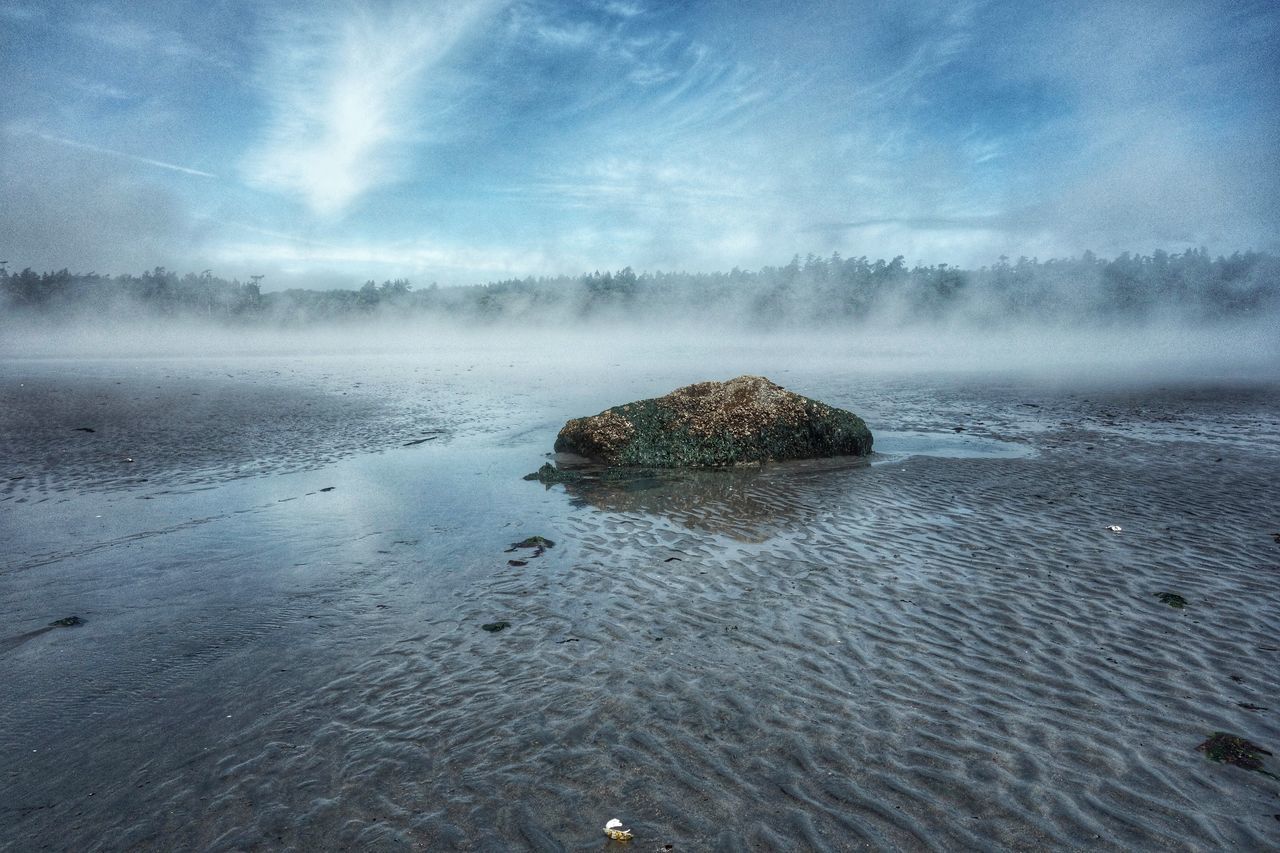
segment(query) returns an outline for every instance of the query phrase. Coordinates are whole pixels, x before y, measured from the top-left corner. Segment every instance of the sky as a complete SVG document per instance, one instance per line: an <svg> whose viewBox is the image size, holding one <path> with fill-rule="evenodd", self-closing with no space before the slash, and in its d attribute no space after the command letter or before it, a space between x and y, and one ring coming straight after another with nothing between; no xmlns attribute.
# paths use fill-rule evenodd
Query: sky
<svg viewBox="0 0 1280 853"><path fill-rule="evenodd" d="M1213 253L1280 247L1280 5L1270 2L814 2L603 0L372 0L368 2L179 0L88 3L0 0L0 253L9 267L121 273L161 266L233 277L264 274L266 288L355 286L367 279L407 278L420 286L613 269L709 271L785 264L793 254L840 254L976 267L1006 256L1050 257L1206 247Z"/></svg>

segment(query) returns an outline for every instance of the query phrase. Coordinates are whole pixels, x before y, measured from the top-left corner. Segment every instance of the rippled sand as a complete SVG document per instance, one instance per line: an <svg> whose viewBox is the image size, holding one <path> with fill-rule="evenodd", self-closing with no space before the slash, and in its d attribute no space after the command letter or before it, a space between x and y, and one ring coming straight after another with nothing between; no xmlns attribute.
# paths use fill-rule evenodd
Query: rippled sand
<svg viewBox="0 0 1280 853"><path fill-rule="evenodd" d="M1280 748L1280 432L1280 398L1274 388L1107 391L884 377L853 382L838 371L797 369L772 379L865 416L883 452L868 464L795 464L610 486L545 487L519 478L540 465L562 419L679 385L687 373L637 370L592 382L512 373L506 365L369 360L334 363L7 363L3 377L0 599L7 617L0 643L0 847L16 850L217 849L601 849L603 822L617 816L635 831L634 850L1073 849L1262 849L1280 847L1280 781L1208 759L1194 748L1217 729ZM542 556L505 549L533 533L556 541ZM85 625L43 630L74 613ZM1162 591L1185 597L1181 610L1161 602Z"/></svg>

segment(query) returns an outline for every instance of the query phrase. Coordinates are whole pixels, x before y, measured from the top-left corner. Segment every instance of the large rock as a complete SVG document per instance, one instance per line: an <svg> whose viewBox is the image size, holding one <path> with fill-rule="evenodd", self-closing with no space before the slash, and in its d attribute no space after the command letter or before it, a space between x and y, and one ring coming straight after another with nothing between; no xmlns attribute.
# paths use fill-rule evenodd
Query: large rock
<svg viewBox="0 0 1280 853"><path fill-rule="evenodd" d="M612 465L636 465L658 467L715 466L849 455L863 456L872 452L872 434L859 416L791 392L760 376L741 376L726 382L705 382L682 387L665 396L612 407L597 415L568 421L558 435L554 449Z"/></svg>

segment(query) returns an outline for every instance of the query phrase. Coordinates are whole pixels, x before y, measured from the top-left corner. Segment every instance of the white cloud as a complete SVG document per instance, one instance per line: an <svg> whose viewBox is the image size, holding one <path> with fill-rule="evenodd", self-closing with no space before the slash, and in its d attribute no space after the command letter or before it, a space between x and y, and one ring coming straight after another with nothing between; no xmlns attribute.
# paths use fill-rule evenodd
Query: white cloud
<svg viewBox="0 0 1280 853"><path fill-rule="evenodd" d="M321 15L309 9L307 15L280 21L267 44L260 80L272 113L263 139L244 165L251 184L300 197L316 214L336 216L367 191L400 179L403 157L420 127L414 116L416 103L431 83L426 72L439 64L471 29L495 6L494 0L481 0L427 9L409 3L376 15L362 8L343 7L340 14Z"/></svg>

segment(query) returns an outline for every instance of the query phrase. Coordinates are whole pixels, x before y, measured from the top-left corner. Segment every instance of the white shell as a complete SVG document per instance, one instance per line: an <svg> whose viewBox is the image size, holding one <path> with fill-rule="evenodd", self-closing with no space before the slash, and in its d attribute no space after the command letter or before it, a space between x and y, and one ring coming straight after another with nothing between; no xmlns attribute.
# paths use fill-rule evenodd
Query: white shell
<svg viewBox="0 0 1280 853"><path fill-rule="evenodd" d="M605 825L606 830L610 829L621 828L623 823L618 819L614 818L609 820Z"/></svg>
<svg viewBox="0 0 1280 853"><path fill-rule="evenodd" d="M1121 527L1117 525L1109 525L1106 529L1114 533L1118 533L1122 531Z"/></svg>

